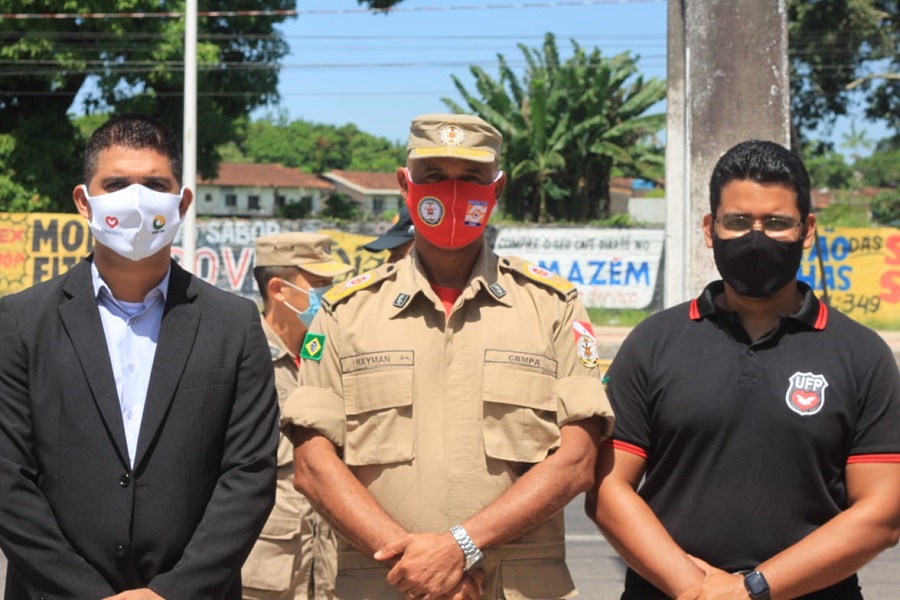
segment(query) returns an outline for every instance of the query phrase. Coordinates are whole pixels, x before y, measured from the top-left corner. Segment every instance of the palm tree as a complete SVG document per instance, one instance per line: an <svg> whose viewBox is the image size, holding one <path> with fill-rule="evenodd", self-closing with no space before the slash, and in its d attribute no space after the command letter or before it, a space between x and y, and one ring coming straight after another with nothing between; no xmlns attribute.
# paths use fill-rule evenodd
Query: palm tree
<svg viewBox="0 0 900 600"><path fill-rule="evenodd" d="M512 176L504 197L504 210L512 216L543 222L549 219L582 220L605 216L608 210L610 176L614 168L625 168L636 174L662 161L658 148L655 159L644 140L662 129L666 118L662 114L646 115L646 111L665 97L665 82L654 79L645 82L637 73L636 60L624 52L607 60L597 48L587 54L573 39L573 57L560 63L555 37L547 33L542 49L531 49L519 44L528 66L521 80L509 67L504 57L499 54L499 76L496 80L479 67L469 68L475 79L475 93L469 92L457 77L452 77L469 110L445 98L444 103L457 112L473 112L492 123L503 133L505 145L504 166Z"/></svg>

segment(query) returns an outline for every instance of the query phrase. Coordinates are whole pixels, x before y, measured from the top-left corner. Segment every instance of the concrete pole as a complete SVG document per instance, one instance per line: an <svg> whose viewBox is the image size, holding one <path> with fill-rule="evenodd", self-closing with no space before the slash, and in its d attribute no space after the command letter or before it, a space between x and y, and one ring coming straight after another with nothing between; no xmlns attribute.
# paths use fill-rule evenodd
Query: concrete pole
<svg viewBox="0 0 900 600"><path fill-rule="evenodd" d="M788 46L786 0L668 0L668 25L666 189L667 208L664 305L671 306L696 296L706 283L719 278L709 249L705 245L701 229L702 216L709 212L708 181L716 161L730 146L747 139L767 139L789 146L790 136Z"/></svg>
<svg viewBox="0 0 900 600"><path fill-rule="evenodd" d="M196 170L197 138L196 132L197 106L197 0L187 0L185 10L184 92L183 126L183 184L196 194ZM189 207L182 226L182 260L180 264L192 274L195 270L196 240L196 211L197 197Z"/></svg>

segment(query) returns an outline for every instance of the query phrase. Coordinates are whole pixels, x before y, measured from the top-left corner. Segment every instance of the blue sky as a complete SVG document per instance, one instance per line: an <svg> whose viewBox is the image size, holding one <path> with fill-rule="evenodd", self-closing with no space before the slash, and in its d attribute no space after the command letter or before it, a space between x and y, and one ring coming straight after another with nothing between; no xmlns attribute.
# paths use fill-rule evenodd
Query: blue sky
<svg viewBox="0 0 900 600"><path fill-rule="evenodd" d="M666 0L586 0L582 1L500 0L406 0L388 15L367 13L353 0L299 0L296 7L300 14L280 27L292 52L283 60L279 88L282 98L280 106L256 111L256 118L281 111L289 118L336 125L354 123L365 132L395 140L405 140L409 120L417 114L448 111L440 98L449 97L461 103L461 99L452 82L451 75L459 77L469 90L474 90L468 66L477 65L496 77L497 54L503 54L512 67L525 70L519 43L531 48L541 47L546 32L553 32L563 59L570 54L570 40L575 39L584 49L598 47L607 57L626 50L639 57L638 67L645 77L666 78ZM884 128L857 117L855 125L873 140L885 136ZM841 135L849 130L850 119L841 120L829 137L840 148Z"/></svg>
<svg viewBox="0 0 900 600"><path fill-rule="evenodd" d="M474 89L468 66L476 65L497 76L497 55L502 53L513 68L524 71L525 65L519 42L530 48L541 48L545 34L552 31L563 59L571 54L571 39L588 50L598 46L606 57L628 50L642 57L638 65L645 77L665 78L666 28L666 0L602 0L594 3L498 0L406 0L388 15L361 12L356 0L299 0L296 7L302 14L281 26L292 53L284 59L280 77L281 106L289 118L336 125L355 123L362 131L396 140L405 140L410 119L420 113L449 112L440 98L447 97L463 103L452 82L451 74L461 78L469 91Z"/></svg>

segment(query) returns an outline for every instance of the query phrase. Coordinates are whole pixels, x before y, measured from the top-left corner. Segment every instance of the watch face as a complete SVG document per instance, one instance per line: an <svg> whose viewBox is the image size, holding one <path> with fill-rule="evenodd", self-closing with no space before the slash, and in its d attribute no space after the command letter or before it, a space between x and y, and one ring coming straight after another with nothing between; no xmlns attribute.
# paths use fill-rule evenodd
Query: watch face
<svg viewBox="0 0 900 600"><path fill-rule="evenodd" d="M755 571L745 576L744 582L749 594L754 598L761 597L767 595L769 591L769 587L763 575L757 571Z"/></svg>

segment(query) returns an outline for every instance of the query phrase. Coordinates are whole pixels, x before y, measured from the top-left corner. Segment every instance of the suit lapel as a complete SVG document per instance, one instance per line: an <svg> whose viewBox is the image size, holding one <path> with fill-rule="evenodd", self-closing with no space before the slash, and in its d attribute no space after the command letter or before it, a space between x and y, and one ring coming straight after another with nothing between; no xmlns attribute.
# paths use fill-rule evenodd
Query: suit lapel
<svg viewBox="0 0 900 600"><path fill-rule="evenodd" d="M134 465L137 470L164 420L172 401L191 353L199 324L200 316L199 311L193 303L197 293L191 290L191 275L181 268L173 260L167 294L166 305L160 329L156 351L151 372L136 452Z"/></svg>
<svg viewBox="0 0 900 600"><path fill-rule="evenodd" d="M68 299L59 306L60 317L82 367L82 371L92 392L94 401L100 413L109 434L113 439L119 456L124 465L129 465L127 447L119 400L102 323L92 283L90 259L81 262L70 270L63 290Z"/></svg>

